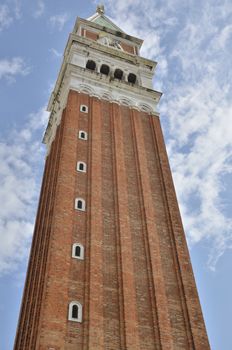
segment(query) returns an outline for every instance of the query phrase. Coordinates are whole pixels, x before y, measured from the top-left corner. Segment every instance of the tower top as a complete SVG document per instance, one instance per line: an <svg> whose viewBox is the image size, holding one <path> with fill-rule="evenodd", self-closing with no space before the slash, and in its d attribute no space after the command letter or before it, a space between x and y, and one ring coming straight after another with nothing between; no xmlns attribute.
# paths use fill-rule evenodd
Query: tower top
<svg viewBox="0 0 232 350"><path fill-rule="evenodd" d="M100 14L104 14L105 12L104 5L100 4L98 5L97 6L96 12Z"/></svg>
<svg viewBox="0 0 232 350"><path fill-rule="evenodd" d="M86 20L91 22L113 30L123 33L123 30L120 28L107 17L105 15L105 9L103 4L98 4L96 10L96 12L90 17Z"/></svg>
<svg viewBox="0 0 232 350"><path fill-rule="evenodd" d="M61 68L56 84L49 101L48 108L51 113L48 125L43 140L48 146L48 151L56 131L56 127L61 119L62 111L65 107L69 90L81 91L90 95L106 98L111 101L135 107L139 110L146 111L157 115L156 107L162 94L153 89L152 80L156 65L156 62L147 59L140 56L140 50L143 40L127 34L105 15L104 6L99 4L94 14L87 19L77 18L73 31L70 35L65 49L63 62Z"/></svg>

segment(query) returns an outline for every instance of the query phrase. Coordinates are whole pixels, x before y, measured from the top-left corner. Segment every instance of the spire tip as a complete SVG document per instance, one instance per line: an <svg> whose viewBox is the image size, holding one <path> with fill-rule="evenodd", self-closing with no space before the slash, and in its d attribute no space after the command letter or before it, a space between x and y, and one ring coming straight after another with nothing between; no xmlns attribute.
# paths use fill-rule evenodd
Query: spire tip
<svg viewBox="0 0 232 350"><path fill-rule="evenodd" d="M96 12L102 15L105 13L104 5L100 4L97 6L97 8Z"/></svg>

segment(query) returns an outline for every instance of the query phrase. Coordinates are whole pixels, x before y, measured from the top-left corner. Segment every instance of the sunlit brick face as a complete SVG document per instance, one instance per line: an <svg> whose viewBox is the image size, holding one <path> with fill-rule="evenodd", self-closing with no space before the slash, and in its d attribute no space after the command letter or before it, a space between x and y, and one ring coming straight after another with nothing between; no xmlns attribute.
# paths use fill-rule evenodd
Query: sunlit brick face
<svg viewBox="0 0 232 350"><path fill-rule="evenodd" d="M141 76L137 76L134 71L145 71L144 79L152 79L151 71L156 65L141 57L132 58L131 54L140 39L131 38L131 45L123 45L123 52L119 49L109 51L86 39L97 40L96 33L81 30L81 38L76 34L73 45L67 46L65 62L49 105L52 112L45 137L48 149L27 277L14 350L76 349L85 350L193 350L210 350L194 279L158 115L151 104L162 95L137 83ZM128 37L123 32L118 37ZM102 16L101 21L108 23Z"/></svg>

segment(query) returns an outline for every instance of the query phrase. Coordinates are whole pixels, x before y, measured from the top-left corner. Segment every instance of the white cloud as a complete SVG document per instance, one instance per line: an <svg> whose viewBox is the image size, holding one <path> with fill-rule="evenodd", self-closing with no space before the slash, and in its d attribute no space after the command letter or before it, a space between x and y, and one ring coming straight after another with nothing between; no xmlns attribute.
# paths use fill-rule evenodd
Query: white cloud
<svg viewBox="0 0 232 350"><path fill-rule="evenodd" d="M232 25L230 24L231 25L226 25L221 31L217 39L217 44L223 49L225 49L227 44L228 44L228 42L232 35Z"/></svg>
<svg viewBox="0 0 232 350"><path fill-rule="evenodd" d="M67 21L68 21L69 17L67 13L63 13L65 14L61 14L55 15L50 17L49 21L53 29L57 28L60 31L62 31L63 28Z"/></svg>
<svg viewBox="0 0 232 350"><path fill-rule="evenodd" d="M45 9L45 5L44 1L40 0L37 3L37 9L34 14L34 17L37 18L41 17L44 13Z"/></svg>
<svg viewBox="0 0 232 350"><path fill-rule="evenodd" d="M12 16L10 15L10 11L8 6L3 4L1 5L0 3L0 32L5 28L9 27L13 20Z"/></svg>
<svg viewBox="0 0 232 350"><path fill-rule="evenodd" d="M184 217L185 228L189 238L189 242L193 244L207 238L212 244L212 248L209 254L209 265L213 269L219 257L226 248L230 248L232 240L232 220L225 213L225 204L222 196L225 186L232 186L224 181L225 174L230 174L232 170L232 124L228 122L232 117L232 103L225 98L224 91L218 91L218 82L205 78L191 87L184 85L177 89L163 111L169 114L171 139L169 152L175 181L178 191Z"/></svg>
<svg viewBox="0 0 232 350"><path fill-rule="evenodd" d="M14 0L14 11L15 17L16 19L20 19L22 16L21 7L22 3L21 5L21 0Z"/></svg>
<svg viewBox="0 0 232 350"><path fill-rule="evenodd" d="M13 81L16 75L20 75L24 76L30 73L30 67L26 65L25 61L20 57L15 57L11 59L1 59L0 62L0 79L5 78L8 80L12 81L13 78Z"/></svg>
<svg viewBox="0 0 232 350"><path fill-rule="evenodd" d="M48 118L48 114L50 114L46 111L46 107L47 106L43 107L36 113L31 113L29 117L28 127L25 129L33 130L31 131L35 131L38 129L42 129L42 130L47 126Z"/></svg>
<svg viewBox="0 0 232 350"><path fill-rule="evenodd" d="M228 206L225 197L226 189L230 189L232 184L229 179L232 171L232 103L231 98L232 90L231 83L232 79L231 64L231 38L232 30L230 18L232 11L232 5L230 1L224 0L214 3L207 0L199 6L193 2L186 4L179 0L172 0L161 2L154 2L150 0L139 1L107 0L106 5L110 10L110 14L119 26L128 33L145 39L145 44L141 52L143 56L159 61L155 81L155 86L163 87L165 93L160 106L161 114L164 118L165 131L172 168L188 240L190 245L202 241L206 241L209 248L209 267L214 269L219 257L232 246L232 227L231 210Z"/></svg>
<svg viewBox="0 0 232 350"><path fill-rule="evenodd" d="M38 130L41 137L41 132L47 121L48 114L43 107L41 110L29 116L28 122L22 130L14 130L9 136L7 140L1 137L2 141L0 144L0 184L1 182L0 193L1 203L5 203L0 208L0 238L1 242L0 249L0 275L11 272L17 268L21 261L23 261L27 255L33 229L33 220L37 203L37 199L39 187L37 180L37 164L42 162L42 158L44 153L40 140L38 142L37 135Z"/></svg>
<svg viewBox="0 0 232 350"><path fill-rule="evenodd" d="M58 58L62 57L62 53L57 51L56 49L52 48L51 47L50 51L54 57Z"/></svg>
<svg viewBox="0 0 232 350"><path fill-rule="evenodd" d="M21 8L21 0L12 0L12 3L10 7L10 3L8 0L8 4L0 4L0 32L4 29L8 28L14 21L15 19L18 20L22 17Z"/></svg>

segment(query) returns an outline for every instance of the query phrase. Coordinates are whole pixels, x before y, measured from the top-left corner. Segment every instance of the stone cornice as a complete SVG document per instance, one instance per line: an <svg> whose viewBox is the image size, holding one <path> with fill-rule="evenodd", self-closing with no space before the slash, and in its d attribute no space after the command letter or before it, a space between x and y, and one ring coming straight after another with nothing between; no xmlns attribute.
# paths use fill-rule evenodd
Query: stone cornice
<svg viewBox="0 0 232 350"><path fill-rule="evenodd" d="M154 70L157 64L157 62L151 60L140 56L128 53L127 52L118 50L114 48L108 47L97 42L84 37L82 37L76 34L70 33L69 38L66 46L64 55L67 55L69 52L73 43L76 43L81 45L85 45L86 47L90 47L103 53L104 54L108 53L111 56L119 57L131 63L144 65L150 67L151 71L155 71Z"/></svg>
<svg viewBox="0 0 232 350"><path fill-rule="evenodd" d="M87 80L90 85L92 80L92 85L96 84L104 86L104 90L109 90L118 89L122 91L122 94L126 94L130 92L131 94L135 95L136 99L139 100L145 98L145 97L154 101L156 106L159 101L163 93L137 85L133 85L125 81L120 81L109 76L106 76L96 72L90 71L84 68L79 67L70 63L66 63L63 67L62 74L60 74L60 85L64 77L70 75L70 71L74 74L80 74L82 81ZM51 96L48 107L48 111L52 111L54 102L56 102L56 95ZM59 85L59 90L57 92L60 96L61 90Z"/></svg>
<svg viewBox="0 0 232 350"><path fill-rule="evenodd" d="M66 104L68 93L71 89L75 91L85 93L98 98L107 100L111 103L116 103L127 106L138 110L147 112L154 115L157 115L156 107L162 94L159 92L139 86L133 85L124 81L120 81L93 71L90 71L75 65L67 63L59 90L49 109L51 113L46 131L43 140L49 147L54 137L56 128L60 122L61 114Z"/></svg>

